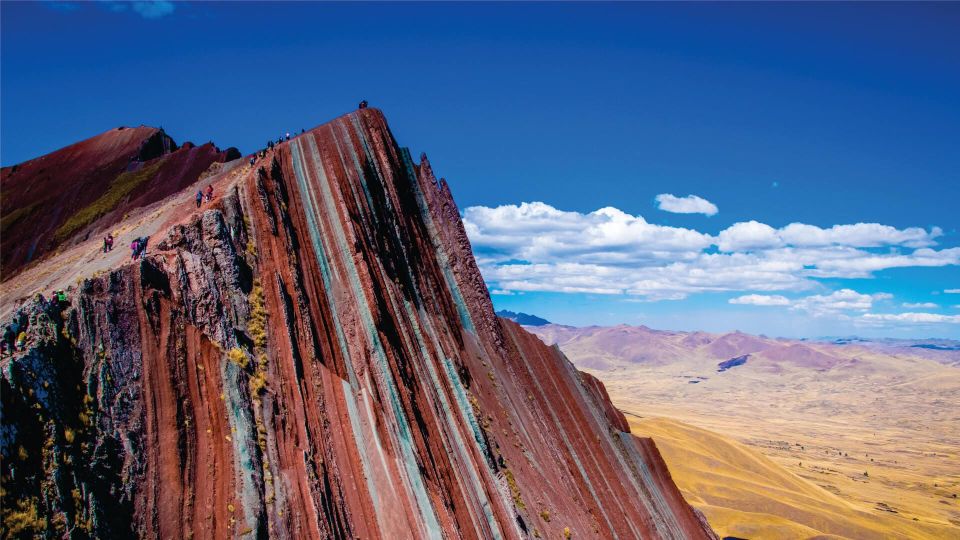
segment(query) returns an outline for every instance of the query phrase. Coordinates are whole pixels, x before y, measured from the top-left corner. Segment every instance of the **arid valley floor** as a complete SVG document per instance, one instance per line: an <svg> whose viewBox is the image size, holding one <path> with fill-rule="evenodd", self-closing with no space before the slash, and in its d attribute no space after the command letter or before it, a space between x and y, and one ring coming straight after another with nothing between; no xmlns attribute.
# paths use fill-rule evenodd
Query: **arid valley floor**
<svg viewBox="0 0 960 540"><path fill-rule="evenodd" d="M653 436L686 498L706 515L718 534L749 538L807 538L825 535L854 538L960 538L960 406L960 374L955 351L859 344L839 344L776 340L736 333L723 335L655 331L643 327L573 328L552 325L534 328L549 343L556 343L577 366L603 380L615 404L626 413L635 434ZM718 362L747 354L746 363L719 372Z"/></svg>

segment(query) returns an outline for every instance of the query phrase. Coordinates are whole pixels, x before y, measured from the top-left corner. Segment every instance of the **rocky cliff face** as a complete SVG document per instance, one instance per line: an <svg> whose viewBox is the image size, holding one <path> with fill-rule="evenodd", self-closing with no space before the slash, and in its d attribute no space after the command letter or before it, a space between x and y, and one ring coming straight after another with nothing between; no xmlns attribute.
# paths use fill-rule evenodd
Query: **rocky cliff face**
<svg viewBox="0 0 960 540"><path fill-rule="evenodd" d="M380 112L368 108L345 116L284 143L242 174L235 174L214 205L196 211L188 205L142 261L81 282L65 306L26 304L19 312L29 327L28 349L3 363L1 447L5 534L54 537L257 538L707 538L714 533L680 496L652 441L633 437L599 381L577 371L560 353L513 323L496 317L446 182L436 180L425 157L417 163L395 142Z"/></svg>

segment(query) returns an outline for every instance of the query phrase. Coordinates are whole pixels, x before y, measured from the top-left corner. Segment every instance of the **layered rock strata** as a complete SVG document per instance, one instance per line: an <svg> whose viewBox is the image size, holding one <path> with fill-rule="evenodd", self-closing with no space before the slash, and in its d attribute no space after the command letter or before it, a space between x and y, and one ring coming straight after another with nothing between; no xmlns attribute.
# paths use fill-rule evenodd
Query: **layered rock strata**
<svg viewBox="0 0 960 540"><path fill-rule="evenodd" d="M18 313L30 320L28 348L3 364L1 444L5 527L49 537L243 538L713 538L704 520L683 500L651 440L634 438L598 380L577 371L565 357L514 323L496 317L447 183L436 179L425 156L417 162L395 142L381 112L367 108L344 116L282 144L237 179L213 207L183 209L183 218L153 244L144 260L86 280L72 291L68 306L26 304Z"/></svg>

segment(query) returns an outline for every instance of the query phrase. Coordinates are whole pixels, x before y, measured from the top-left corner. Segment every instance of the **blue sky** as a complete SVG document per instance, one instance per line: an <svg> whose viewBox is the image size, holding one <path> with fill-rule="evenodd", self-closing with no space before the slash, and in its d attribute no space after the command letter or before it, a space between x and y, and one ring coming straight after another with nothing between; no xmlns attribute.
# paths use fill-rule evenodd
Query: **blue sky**
<svg viewBox="0 0 960 540"><path fill-rule="evenodd" d="M448 178L469 226L483 268L498 307L531 312L565 324L627 323L679 329L733 330L795 336L844 334L960 337L960 294L943 292L960 288L957 200L960 194L960 9L959 4L495 4L17 3L2 3L2 106L0 158L8 166L121 124L161 125L176 138L252 150L279 133L307 128L347 111L362 97L386 111L399 142L428 153L436 171ZM672 193L673 209L704 209L690 194L717 207L714 214L665 212L655 198Z"/></svg>

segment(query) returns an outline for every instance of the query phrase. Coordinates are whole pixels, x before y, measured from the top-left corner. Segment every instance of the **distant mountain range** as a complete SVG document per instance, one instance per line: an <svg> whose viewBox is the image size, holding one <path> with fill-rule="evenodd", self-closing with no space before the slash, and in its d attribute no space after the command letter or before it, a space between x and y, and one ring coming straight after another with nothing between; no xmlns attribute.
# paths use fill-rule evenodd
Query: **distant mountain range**
<svg viewBox="0 0 960 540"><path fill-rule="evenodd" d="M518 323L525 326L543 326L553 324L549 321L537 316L524 313L513 312L508 310L501 310L496 312L497 315L501 317Z"/></svg>
<svg viewBox="0 0 960 540"><path fill-rule="evenodd" d="M643 326L622 325L607 327L575 327L552 324L520 323L533 327L532 331L549 344L557 344L581 368L604 370L633 364L664 365L699 358L707 361L722 362L749 354L750 362L775 370L787 365L825 370L857 360L868 353L886 356L906 355L925 358L947 365L960 366L960 342L943 339L924 340L847 338L802 339L773 338L736 332L721 334L656 330ZM524 315L541 321L536 316Z"/></svg>

